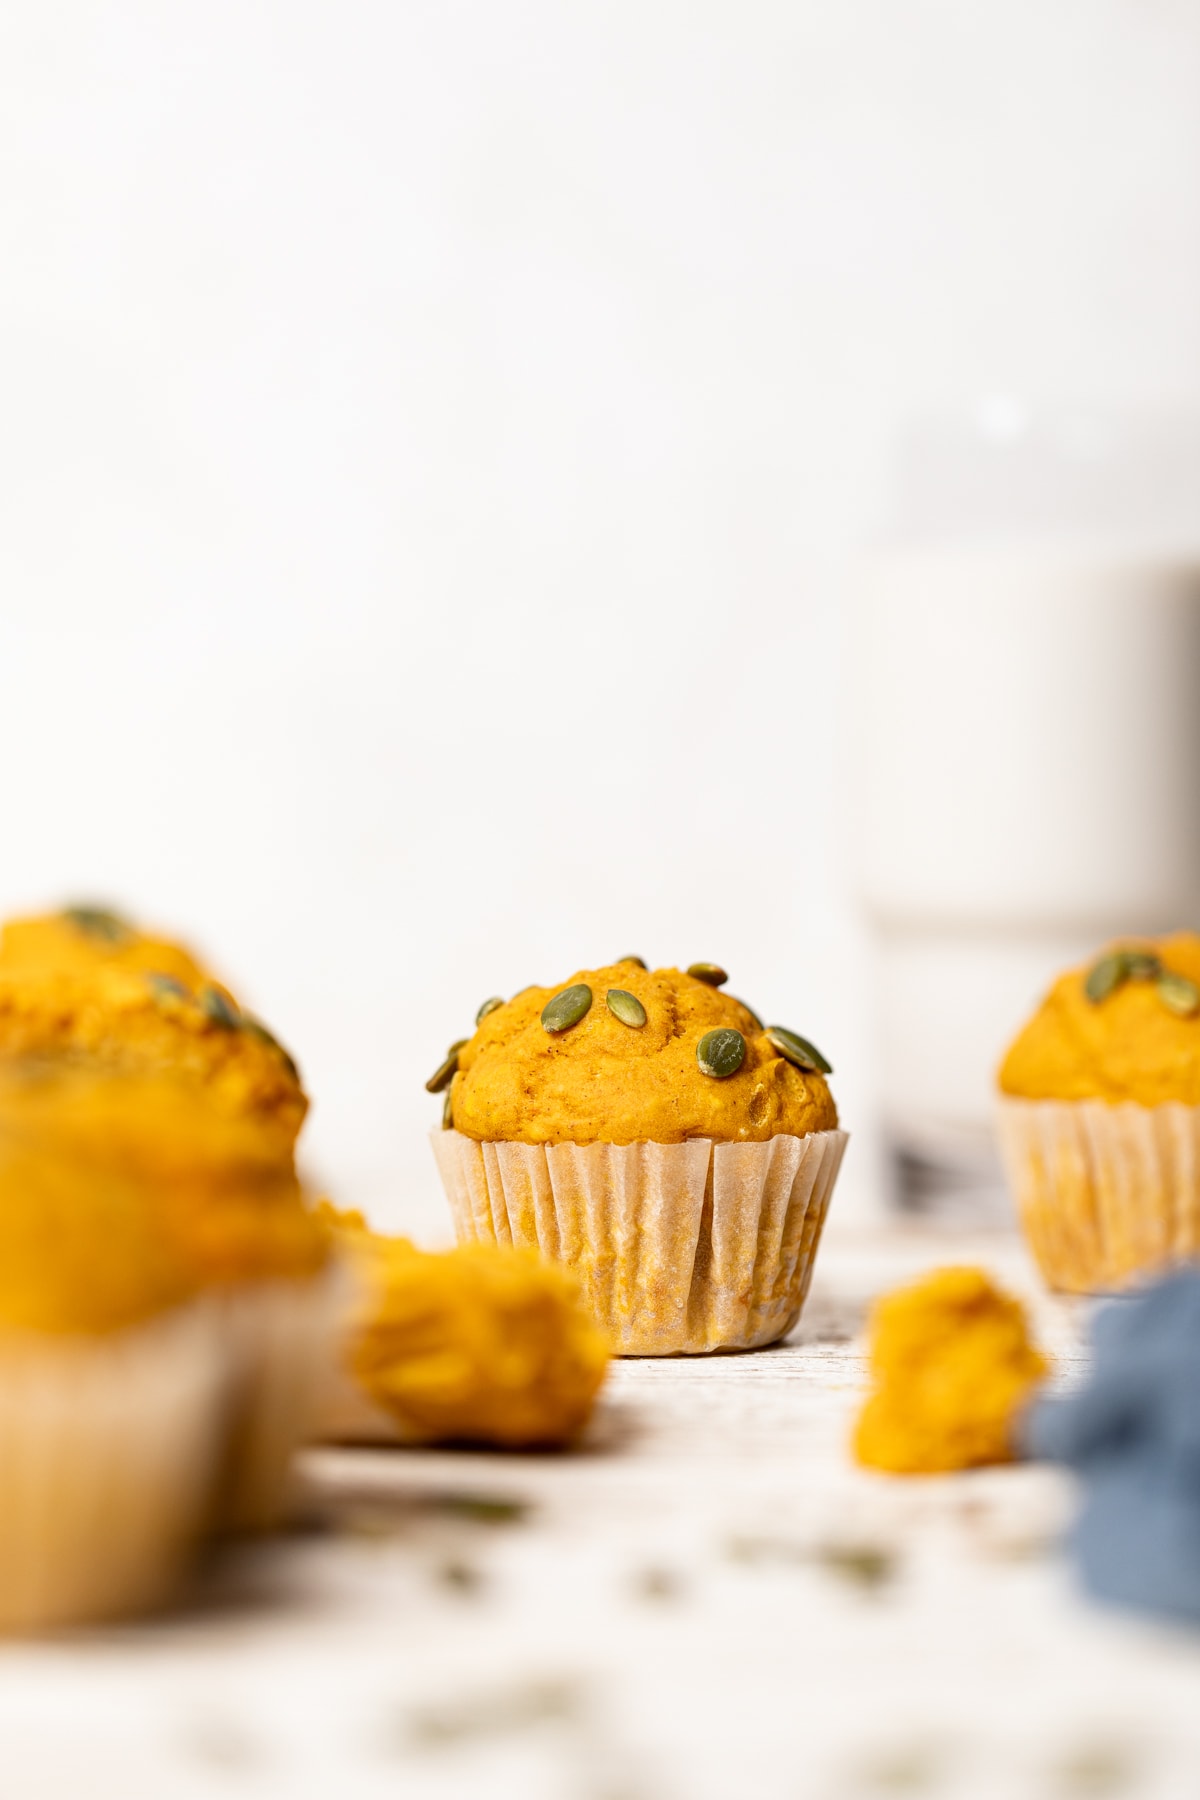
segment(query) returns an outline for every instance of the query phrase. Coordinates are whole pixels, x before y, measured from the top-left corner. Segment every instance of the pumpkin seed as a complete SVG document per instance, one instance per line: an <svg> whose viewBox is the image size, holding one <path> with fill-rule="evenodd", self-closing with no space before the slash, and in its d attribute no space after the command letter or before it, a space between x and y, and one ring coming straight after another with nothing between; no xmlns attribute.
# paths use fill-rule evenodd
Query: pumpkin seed
<svg viewBox="0 0 1200 1800"><path fill-rule="evenodd" d="M1124 953L1125 957L1127 974L1130 979L1141 980L1155 979L1161 972L1161 961L1156 953L1142 950L1132 950Z"/></svg>
<svg viewBox="0 0 1200 1800"><path fill-rule="evenodd" d="M631 955L621 957L617 959L617 965L631 963L644 970L647 970L648 966L644 960L638 956Z"/></svg>
<svg viewBox="0 0 1200 1800"><path fill-rule="evenodd" d="M276 1052L293 1079L299 1082L300 1078L299 1068L294 1059L269 1028L256 1016L243 1013L241 1021L244 1030Z"/></svg>
<svg viewBox="0 0 1200 1800"><path fill-rule="evenodd" d="M735 1001L750 1017L758 1031L762 1032L764 1028L762 1020L752 1008L743 1000L739 999Z"/></svg>
<svg viewBox="0 0 1200 1800"><path fill-rule="evenodd" d="M213 1023L224 1029L230 1030L239 1028L240 1020L238 1010L229 997L214 985L207 984L201 988L197 997L200 1008Z"/></svg>
<svg viewBox="0 0 1200 1800"><path fill-rule="evenodd" d="M448 1055L443 1062L425 1084L426 1090L432 1094L438 1093L449 1086L458 1068L458 1055L456 1051Z"/></svg>
<svg viewBox="0 0 1200 1800"><path fill-rule="evenodd" d="M609 1010L622 1024L634 1029L639 1029L645 1026L647 1019L645 1007L637 997L628 991L612 988L607 991L606 1002Z"/></svg>
<svg viewBox="0 0 1200 1800"><path fill-rule="evenodd" d="M89 904L79 904L65 908L62 916L84 934L106 942L117 943L131 934L131 928L128 923L111 909Z"/></svg>
<svg viewBox="0 0 1200 1800"><path fill-rule="evenodd" d="M698 962L689 966L686 971L688 975L710 986L718 988L725 984L728 979L728 975L719 965L705 962Z"/></svg>
<svg viewBox="0 0 1200 1800"><path fill-rule="evenodd" d="M766 1029L767 1040L785 1059L804 1072L820 1071L823 1075L832 1073L832 1067L818 1049L808 1040L787 1028L774 1025Z"/></svg>
<svg viewBox="0 0 1200 1800"><path fill-rule="evenodd" d="M453 1102L452 1085L447 1089L443 1108L442 1123L442 1130L453 1130Z"/></svg>
<svg viewBox="0 0 1200 1800"><path fill-rule="evenodd" d="M493 996L482 1003L477 1012L475 1021L477 1028L489 1014L505 1004L503 997Z"/></svg>
<svg viewBox="0 0 1200 1800"><path fill-rule="evenodd" d="M582 982L571 986L555 995L546 1004L541 1013L541 1024L548 1033L554 1034L567 1030L579 1022L586 1015L592 1004L593 996L590 987Z"/></svg>
<svg viewBox="0 0 1200 1800"><path fill-rule="evenodd" d="M696 1053L698 1064L702 1072L714 1078L723 1079L733 1075L739 1070L745 1057L746 1045L741 1033L731 1028L717 1028L706 1033L699 1042Z"/></svg>
<svg viewBox="0 0 1200 1800"><path fill-rule="evenodd" d="M156 999L179 999L186 1000L190 998L190 991L183 982L172 976L158 972L148 972L146 979Z"/></svg>
<svg viewBox="0 0 1200 1800"><path fill-rule="evenodd" d="M1094 1004L1099 1004L1116 990L1127 979L1129 972L1127 953L1116 951L1101 958L1088 973L1084 984L1086 997Z"/></svg>
<svg viewBox="0 0 1200 1800"><path fill-rule="evenodd" d="M1192 1017L1200 1007L1200 987L1187 977L1168 971L1162 971L1157 978L1156 985L1159 996L1165 1005L1178 1017Z"/></svg>

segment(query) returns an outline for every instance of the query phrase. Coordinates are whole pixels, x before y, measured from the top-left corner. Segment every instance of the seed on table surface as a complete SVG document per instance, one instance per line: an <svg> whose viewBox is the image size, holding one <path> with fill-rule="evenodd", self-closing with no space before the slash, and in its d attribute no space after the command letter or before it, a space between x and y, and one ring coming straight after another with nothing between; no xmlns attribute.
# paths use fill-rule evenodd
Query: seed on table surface
<svg viewBox="0 0 1200 1800"><path fill-rule="evenodd" d="M634 1029L640 1029L646 1024L647 1016L645 1008L640 1000L628 991L613 988L608 990L606 1000L609 1011L623 1024Z"/></svg>
<svg viewBox="0 0 1200 1800"><path fill-rule="evenodd" d="M631 963L644 970L647 970L647 964L641 957L633 955L619 957L616 961L618 966L627 963Z"/></svg>
<svg viewBox="0 0 1200 1800"><path fill-rule="evenodd" d="M213 1023L224 1029L236 1029L240 1023L239 1015L236 1007L229 997L214 985L207 984L201 988L197 997L200 1008Z"/></svg>
<svg viewBox="0 0 1200 1800"><path fill-rule="evenodd" d="M62 916L83 933L107 942L117 942L132 934L132 927L119 915L110 909L100 906L88 904L78 904L65 908Z"/></svg>
<svg viewBox="0 0 1200 1800"><path fill-rule="evenodd" d="M571 986L555 995L546 1004L541 1013L541 1024L546 1031L552 1034L564 1031L575 1025L586 1015L592 1004L593 996L588 984L579 983Z"/></svg>
<svg viewBox="0 0 1200 1800"><path fill-rule="evenodd" d="M766 1029L766 1036L772 1045L785 1059L804 1072L832 1073L832 1066L817 1048L807 1039L787 1028L773 1025Z"/></svg>
<svg viewBox="0 0 1200 1800"><path fill-rule="evenodd" d="M1168 971L1163 971L1157 978L1156 986L1159 997L1174 1014L1181 1017L1191 1017L1200 1007L1200 987L1187 977Z"/></svg>
<svg viewBox="0 0 1200 1800"><path fill-rule="evenodd" d="M505 1004L503 997L493 996L482 1003L476 1014L476 1026L478 1027L489 1014Z"/></svg>
<svg viewBox="0 0 1200 1800"><path fill-rule="evenodd" d="M1156 953L1142 950L1131 950L1123 953L1125 957L1126 971L1129 978L1137 980L1155 979L1161 972L1161 961Z"/></svg>
<svg viewBox="0 0 1200 1800"><path fill-rule="evenodd" d="M438 1093L449 1086L458 1068L458 1052L454 1051L447 1055L443 1062L425 1084L426 1090L432 1094Z"/></svg>
<svg viewBox="0 0 1200 1800"><path fill-rule="evenodd" d="M761 1019L750 1005L742 999L736 999L736 1004L740 1005L746 1013L748 1013L758 1031L763 1031L764 1027ZM730 998L736 998L731 995Z"/></svg>
<svg viewBox="0 0 1200 1800"><path fill-rule="evenodd" d="M720 966L713 963L698 962L688 966L686 972L689 976L718 989L728 981L728 975Z"/></svg>
<svg viewBox="0 0 1200 1800"><path fill-rule="evenodd" d="M1128 959L1125 953L1118 951L1102 957L1089 971L1084 985L1087 998L1094 1004L1099 1004L1125 982L1129 973Z"/></svg>
<svg viewBox="0 0 1200 1800"><path fill-rule="evenodd" d="M739 1070L745 1057L746 1045L741 1033L731 1028L717 1028L706 1033L699 1042L696 1053L698 1065L703 1073L719 1080L733 1075Z"/></svg>
<svg viewBox="0 0 1200 1800"><path fill-rule="evenodd" d="M146 979L156 998L190 999L190 991L184 983L176 978L167 974L156 972L148 972Z"/></svg>

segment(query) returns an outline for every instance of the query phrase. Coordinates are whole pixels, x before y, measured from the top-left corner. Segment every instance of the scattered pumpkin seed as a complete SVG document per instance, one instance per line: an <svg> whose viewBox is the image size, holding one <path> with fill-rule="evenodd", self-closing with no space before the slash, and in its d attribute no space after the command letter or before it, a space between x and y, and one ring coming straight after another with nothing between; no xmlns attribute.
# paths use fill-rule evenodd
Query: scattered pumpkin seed
<svg viewBox="0 0 1200 1800"><path fill-rule="evenodd" d="M184 983L171 975L158 972L148 972L146 979L156 999L179 999L186 1000L190 998L190 991Z"/></svg>
<svg viewBox="0 0 1200 1800"><path fill-rule="evenodd" d="M832 1073L832 1067L819 1050L808 1040L787 1028L775 1025L766 1028L766 1036L772 1045L785 1059L804 1072L820 1071L823 1075Z"/></svg>
<svg viewBox="0 0 1200 1800"><path fill-rule="evenodd" d="M1156 986L1159 997L1168 1008L1179 1017L1192 1017L1200 1007L1200 987L1187 977L1168 971L1163 971L1157 976Z"/></svg>
<svg viewBox="0 0 1200 1800"><path fill-rule="evenodd" d="M453 1130L453 1100L452 1096L453 1082L446 1091L443 1109L442 1122L443 1130Z"/></svg>
<svg viewBox="0 0 1200 1800"><path fill-rule="evenodd" d="M1155 979L1162 971L1161 961L1156 953L1143 950L1130 950L1125 953L1127 974L1130 979L1141 980Z"/></svg>
<svg viewBox="0 0 1200 1800"><path fill-rule="evenodd" d="M636 1030L644 1027L647 1021L647 1016L645 1008L640 1000L630 992L612 987L607 993L606 1002L609 1010L621 1023Z"/></svg>
<svg viewBox="0 0 1200 1800"><path fill-rule="evenodd" d="M300 1081L300 1073L296 1061L262 1020L253 1015L242 1013L241 1022L244 1030L276 1052L283 1062L285 1067L294 1080Z"/></svg>
<svg viewBox="0 0 1200 1800"><path fill-rule="evenodd" d="M688 975L710 986L718 988L725 984L728 979L728 975L719 965L705 962L698 962L689 966L686 971Z"/></svg>
<svg viewBox="0 0 1200 1800"><path fill-rule="evenodd" d="M736 1004L740 1005L749 1016L754 1023L756 1028L760 1032L764 1030L764 1026L762 1020L748 1003L741 999L737 999Z"/></svg>
<svg viewBox="0 0 1200 1800"><path fill-rule="evenodd" d="M505 1004L503 997L494 996L485 1000L478 1009L476 1016L476 1027L480 1025L486 1016Z"/></svg>
<svg viewBox="0 0 1200 1800"><path fill-rule="evenodd" d="M733 1075L739 1070L745 1057L746 1045L741 1033L731 1028L717 1028L706 1033L699 1042L696 1053L698 1065L703 1073L719 1080Z"/></svg>
<svg viewBox="0 0 1200 1800"><path fill-rule="evenodd" d="M632 955L621 957L617 959L617 965L631 963L645 970L649 967L644 960L639 956Z"/></svg>
<svg viewBox="0 0 1200 1800"><path fill-rule="evenodd" d="M106 907L89 904L77 904L65 908L62 916L84 934L111 943L118 942L131 934L132 928L121 916Z"/></svg>
<svg viewBox="0 0 1200 1800"><path fill-rule="evenodd" d="M230 998L221 990L212 984L207 984L201 988L197 997L200 1008L213 1023L224 1029L230 1030L239 1028L240 1020L238 1010Z"/></svg>
<svg viewBox="0 0 1200 1800"><path fill-rule="evenodd" d="M458 1053L456 1051L449 1054L425 1084L426 1090L432 1094L438 1093L449 1086L458 1068Z"/></svg>
<svg viewBox="0 0 1200 1800"><path fill-rule="evenodd" d="M1125 952L1117 951L1103 956L1090 970L1084 984L1087 998L1094 1004L1099 1004L1125 982L1129 974L1128 958Z"/></svg>
<svg viewBox="0 0 1200 1800"><path fill-rule="evenodd" d="M564 1031L574 1026L586 1015L592 1004L592 991L587 984L577 983L558 993L547 1002L541 1013L541 1022L544 1029L552 1034Z"/></svg>

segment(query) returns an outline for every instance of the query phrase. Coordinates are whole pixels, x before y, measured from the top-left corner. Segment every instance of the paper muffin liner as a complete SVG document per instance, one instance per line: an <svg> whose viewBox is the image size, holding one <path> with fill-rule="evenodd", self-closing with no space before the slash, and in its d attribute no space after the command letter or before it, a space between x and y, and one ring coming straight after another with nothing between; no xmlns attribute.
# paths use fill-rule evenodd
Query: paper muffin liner
<svg viewBox="0 0 1200 1800"><path fill-rule="evenodd" d="M226 1358L216 1309L203 1301L160 1319L107 1337L62 1339L16 1334L0 1340L0 1631L37 1631L145 1610L169 1597L202 1527L218 1463L224 1419Z"/></svg>
<svg viewBox="0 0 1200 1800"><path fill-rule="evenodd" d="M1200 1108L1172 1102L1151 1108L1134 1103L1035 1101L1004 1097L999 1104L998 1127L1002 1154L1026 1236L1043 1275L1053 1289L1076 1293L1112 1292L1136 1286L1176 1262L1200 1256Z"/></svg>
<svg viewBox="0 0 1200 1800"><path fill-rule="evenodd" d="M328 1370L338 1353L348 1299L348 1281L343 1267L337 1263L314 1277L263 1282L225 1291L218 1297L227 1349L228 1387L227 1427L222 1472L216 1492L213 1527L232 1532L257 1532L276 1526L286 1512L291 1490L292 1459L297 1448L312 1435Z"/></svg>
<svg viewBox="0 0 1200 1800"><path fill-rule="evenodd" d="M828 1131L755 1143L607 1144L543 1146L513 1142L480 1143L452 1130L432 1134L433 1147L460 1241L479 1240L530 1247L574 1269L593 1313L622 1355L666 1355L762 1346L785 1336L800 1316L847 1134Z"/></svg>

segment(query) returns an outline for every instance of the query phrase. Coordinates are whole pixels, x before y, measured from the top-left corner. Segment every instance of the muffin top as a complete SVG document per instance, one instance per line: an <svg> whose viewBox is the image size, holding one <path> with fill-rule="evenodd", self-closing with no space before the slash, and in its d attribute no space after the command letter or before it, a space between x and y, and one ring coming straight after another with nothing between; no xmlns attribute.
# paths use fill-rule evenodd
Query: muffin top
<svg viewBox="0 0 1200 1800"><path fill-rule="evenodd" d="M1090 964L1062 975L1008 1050L998 1074L1003 1093L1031 1099L1130 1101L1150 1107L1173 1101L1200 1105L1200 935L1183 932L1157 940L1125 940L1113 945Z"/></svg>
<svg viewBox="0 0 1200 1800"><path fill-rule="evenodd" d="M830 1072L819 1052L798 1035L779 1027L764 1028L745 1004L720 990L725 973L709 964L649 971L634 957L579 973L557 987L530 987L507 1002L485 1002L473 1038L454 1047L429 1085L433 1091L451 1081L444 1123L477 1140L558 1144L766 1140L780 1134L803 1135L837 1126L837 1111L821 1070Z"/></svg>
<svg viewBox="0 0 1200 1800"><path fill-rule="evenodd" d="M86 973L100 966L166 975L194 990L215 978L186 946L166 938L145 932L110 908L96 904L77 904L57 912L10 919L0 929L0 974L62 972Z"/></svg>
<svg viewBox="0 0 1200 1800"><path fill-rule="evenodd" d="M0 1062L21 1064L46 1059L130 1074L167 1073L202 1087L218 1106L255 1117L283 1142L294 1143L308 1106L294 1062L261 1021L245 1011L184 947L142 933L110 913L97 908L72 908L61 914L10 921L0 935Z"/></svg>
<svg viewBox="0 0 1200 1800"><path fill-rule="evenodd" d="M111 1330L199 1290L270 1278L309 1275L329 1260L329 1238L304 1203L290 1155L250 1122L213 1107L191 1085L161 1076L128 1077L57 1065L34 1072L8 1069L0 1073L0 1323L84 1331ZM9 1230L20 1234L13 1258L5 1260Z"/></svg>

